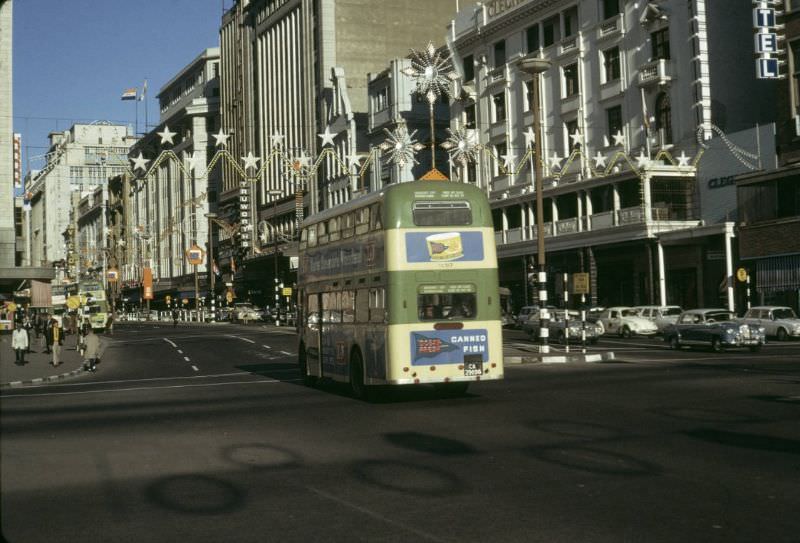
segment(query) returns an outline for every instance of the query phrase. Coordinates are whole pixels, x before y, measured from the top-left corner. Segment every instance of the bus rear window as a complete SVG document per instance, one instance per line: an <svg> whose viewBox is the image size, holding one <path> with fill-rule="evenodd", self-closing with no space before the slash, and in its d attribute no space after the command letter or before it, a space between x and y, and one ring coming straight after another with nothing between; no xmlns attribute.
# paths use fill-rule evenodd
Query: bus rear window
<svg viewBox="0 0 800 543"><path fill-rule="evenodd" d="M476 311L476 293L456 293L452 294L442 293L434 293L432 294L418 294L417 298L418 316L419 320L423 321L432 320L453 320L474 319Z"/></svg>
<svg viewBox="0 0 800 543"><path fill-rule="evenodd" d="M472 215L470 205L467 201L415 201L412 208L413 214L413 221L416 226L464 226L472 224Z"/></svg>

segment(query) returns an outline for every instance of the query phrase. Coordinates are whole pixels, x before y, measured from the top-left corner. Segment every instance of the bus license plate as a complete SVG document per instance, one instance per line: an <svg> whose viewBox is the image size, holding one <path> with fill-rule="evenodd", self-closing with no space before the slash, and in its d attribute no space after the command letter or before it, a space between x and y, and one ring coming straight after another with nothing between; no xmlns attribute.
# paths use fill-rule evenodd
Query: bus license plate
<svg viewBox="0 0 800 543"><path fill-rule="evenodd" d="M464 376L478 376L483 374L483 361L481 355L465 355L464 360Z"/></svg>

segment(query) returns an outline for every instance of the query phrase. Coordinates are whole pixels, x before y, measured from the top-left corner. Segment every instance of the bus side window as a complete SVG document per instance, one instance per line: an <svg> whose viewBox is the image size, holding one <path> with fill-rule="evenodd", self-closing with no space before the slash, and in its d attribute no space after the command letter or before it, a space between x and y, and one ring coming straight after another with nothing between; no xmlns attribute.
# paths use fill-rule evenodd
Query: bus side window
<svg viewBox="0 0 800 543"><path fill-rule="evenodd" d="M348 238L353 236L354 230L355 216L353 212L345 214L342 218L341 233L342 238Z"/></svg>
<svg viewBox="0 0 800 543"><path fill-rule="evenodd" d="M310 326L319 324L318 294L310 294L307 298L307 303L306 307L307 315L307 324Z"/></svg>
<svg viewBox="0 0 800 543"><path fill-rule="evenodd" d="M339 218L333 218L328 221L328 233L330 241L335 241L339 239Z"/></svg>
<svg viewBox="0 0 800 543"><path fill-rule="evenodd" d="M369 302L370 308L370 322L384 322L385 318L385 302L384 298L385 292L383 288L374 288L370 290Z"/></svg>
<svg viewBox="0 0 800 543"><path fill-rule="evenodd" d="M317 224L317 240L319 245L323 245L327 243L328 237L326 231L325 223L324 221Z"/></svg>
<svg viewBox="0 0 800 543"><path fill-rule="evenodd" d="M361 323L369 322L369 291L366 289L358 289L355 301L356 313L356 322Z"/></svg>
<svg viewBox="0 0 800 543"><path fill-rule="evenodd" d="M351 323L355 321L355 291L343 291L341 294L342 322L347 323Z"/></svg>
<svg viewBox="0 0 800 543"><path fill-rule="evenodd" d="M307 239L309 248L310 247L315 247L317 244L316 230L316 226L312 226L306 229L308 234Z"/></svg>
<svg viewBox="0 0 800 543"><path fill-rule="evenodd" d="M358 234L363 234L369 232L370 218L370 209L367 207L365 207L356 211L357 215L355 232L358 236Z"/></svg>
<svg viewBox="0 0 800 543"><path fill-rule="evenodd" d="M378 230L382 229L381 205L382 204L378 203L371 206L371 230Z"/></svg>

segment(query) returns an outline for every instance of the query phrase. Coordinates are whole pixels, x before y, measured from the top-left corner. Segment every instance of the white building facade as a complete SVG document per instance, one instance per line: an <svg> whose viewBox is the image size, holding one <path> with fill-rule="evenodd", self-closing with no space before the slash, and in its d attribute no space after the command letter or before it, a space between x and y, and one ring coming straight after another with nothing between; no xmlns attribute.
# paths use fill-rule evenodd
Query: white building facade
<svg viewBox="0 0 800 543"><path fill-rule="evenodd" d="M520 60L527 55L548 59L552 66L541 75L544 225L551 297L557 299L562 289L557 279L565 273L589 272L592 304L680 304L688 307L733 304L732 268L736 259L734 247L735 193L729 190L729 213L715 209L712 221L703 206L702 167L714 149L703 149L711 136L750 129L771 120L768 83L756 80L750 33L751 11L749 3L678 0L627 2L620 0L495 0L461 10L448 29L448 42L459 77L457 99L451 103L452 128L473 129L481 148L478 163L453 169L451 178L484 186L493 204L502 283L525 293L521 306L535 296L525 279L532 270L537 239L532 159L521 162L533 140L532 76L520 70ZM729 148L720 150L731 175L743 168Z"/></svg>

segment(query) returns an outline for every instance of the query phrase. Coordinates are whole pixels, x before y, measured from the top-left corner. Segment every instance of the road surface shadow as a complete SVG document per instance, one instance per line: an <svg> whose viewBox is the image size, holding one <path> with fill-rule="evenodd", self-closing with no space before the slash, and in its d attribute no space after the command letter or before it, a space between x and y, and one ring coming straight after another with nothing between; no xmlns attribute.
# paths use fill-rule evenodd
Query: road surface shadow
<svg viewBox="0 0 800 543"><path fill-rule="evenodd" d="M227 481L204 475L195 474L193 475L180 475L161 478L147 487L145 492L149 501L165 509L181 513L195 515L213 515L226 514L241 509L244 505L246 491Z"/></svg>
<svg viewBox="0 0 800 543"><path fill-rule="evenodd" d="M624 454L588 447L567 445L561 446L531 447L523 450L526 454L539 460L571 469L599 474L625 476L652 476L661 474L662 470L658 465Z"/></svg>
<svg viewBox="0 0 800 543"><path fill-rule="evenodd" d="M394 445L402 448L444 456L450 456L472 454L478 452L473 447L464 442L434 435L415 432L402 432L398 433L390 433L384 434L384 438Z"/></svg>
<svg viewBox="0 0 800 543"><path fill-rule="evenodd" d="M384 460L362 460L353 464L352 470L356 478L364 483L384 489L407 494L423 496L448 496L465 492L466 485L458 476L435 467L402 461Z"/></svg>
<svg viewBox="0 0 800 543"><path fill-rule="evenodd" d="M704 441L735 447L756 450L792 454L796 455L800 454L800 441L789 439L756 434L743 433L709 429L698 429L684 432L690 437Z"/></svg>

